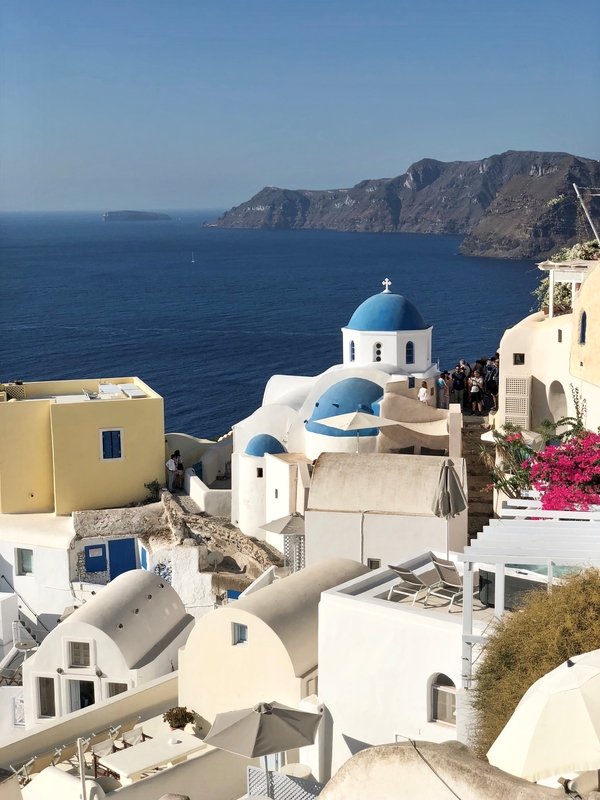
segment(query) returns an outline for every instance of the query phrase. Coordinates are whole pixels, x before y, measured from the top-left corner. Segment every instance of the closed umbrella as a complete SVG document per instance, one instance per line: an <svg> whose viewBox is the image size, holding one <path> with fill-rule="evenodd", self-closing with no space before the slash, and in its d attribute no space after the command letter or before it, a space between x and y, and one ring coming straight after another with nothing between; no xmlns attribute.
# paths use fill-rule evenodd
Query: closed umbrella
<svg viewBox="0 0 600 800"><path fill-rule="evenodd" d="M356 431L357 437L357 452L359 452L359 438L361 430L375 429L392 425L399 425L398 421L388 419L357 410L358 411L320 419L314 421L319 424L345 431Z"/></svg>
<svg viewBox="0 0 600 800"><path fill-rule="evenodd" d="M432 511L437 518L446 518L446 559L449 559L449 519L454 517L463 511L468 507L468 502L452 461L445 458L441 466L439 478L432 506Z"/></svg>
<svg viewBox="0 0 600 800"><path fill-rule="evenodd" d="M320 715L297 710L273 701L272 703L260 703L251 708L218 714L209 733L204 739L206 743L227 751L251 758L264 757L267 782L267 794L271 797L268 767L266 756L313 744L321 719Z"/></svg>
<svg viewBox="0 0 600 800"><path fill-rule="evenodd" d="M533 781L566 773L600 769L600 649L570 659L535 682L522 698L509 721L487 754L489 762L509 773Z"/></svg>

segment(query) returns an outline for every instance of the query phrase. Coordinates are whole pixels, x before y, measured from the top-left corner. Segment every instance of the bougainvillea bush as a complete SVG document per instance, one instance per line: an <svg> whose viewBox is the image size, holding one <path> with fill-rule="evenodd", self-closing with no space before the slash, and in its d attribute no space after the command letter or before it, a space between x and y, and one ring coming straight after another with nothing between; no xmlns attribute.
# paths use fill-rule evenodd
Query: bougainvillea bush
<svg viewBox="0 0 600 800"><path fill-rule="evenodd" d="M529 468L532 485L541 493L542 508L549 510L588 510L591 505L600 505L600 434L588 432L586 434L556 446L548 445L543 453L536 454L535 458L523 463L523 468Z"/></svg>

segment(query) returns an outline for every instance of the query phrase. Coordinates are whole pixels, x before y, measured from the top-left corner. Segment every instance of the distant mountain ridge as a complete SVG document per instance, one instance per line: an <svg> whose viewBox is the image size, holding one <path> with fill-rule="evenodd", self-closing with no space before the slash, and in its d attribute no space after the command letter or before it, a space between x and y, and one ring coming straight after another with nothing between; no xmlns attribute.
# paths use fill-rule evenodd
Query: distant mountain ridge
<svg viewBox="0 0 600 800"><path fill-rule="evenodd" d="M220 227L291 229L311 228L355 232L394 232L465 235L460 251L467 255L507 258L533 258L546 255L558 247L575 243L577 235L577 210L573 182L583 187L600 185L600 162L562 152L508 151L479 161L442 162L432 159L424 159L415 163L403 174L395 178L366 180L349 189L321 190L293 190L267 186L246 202L226 212L213 225ZM591 198L592 215L600 214L600 200Z"/></svg>

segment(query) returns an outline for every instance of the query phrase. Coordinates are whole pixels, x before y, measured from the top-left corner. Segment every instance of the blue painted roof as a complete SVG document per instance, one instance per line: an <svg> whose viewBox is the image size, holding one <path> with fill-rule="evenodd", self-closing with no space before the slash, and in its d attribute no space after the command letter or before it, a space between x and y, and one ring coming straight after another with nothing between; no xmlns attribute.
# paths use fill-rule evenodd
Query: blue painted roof
<svg viewBox="0 0 600 800"><path fill-rule="evenodd" d="M320 434L338 437L356 436L356 431L344 431L328 426L320 424L318 420L353 412L360 411L376 415L379 410L377 403L383 397L383 390L377 383L361 378L347 378L335 384L325 391L316 404L310 418L306 424L306 430ZM361 436L376 436L379 430L375 427L360 431Z"/></svg>
<svg viewBox="0 0 600 800"><path fill-rule="evenodd" d="M404 297L390 292L383 292L369 298L358 307L352 316L347 326L349 329L364 331L402 331L423 330L429 328L420 312L415 305Z"/></svg>
<svg viewBox="0 0 600 800"><path fill-rule="evenodd" d="M285 453L286 451L283 445L274 437L268 434L259 434L250 439L246 447L245 452L248 455L262 457L267 453L272 454L278 454Z"/></svg>

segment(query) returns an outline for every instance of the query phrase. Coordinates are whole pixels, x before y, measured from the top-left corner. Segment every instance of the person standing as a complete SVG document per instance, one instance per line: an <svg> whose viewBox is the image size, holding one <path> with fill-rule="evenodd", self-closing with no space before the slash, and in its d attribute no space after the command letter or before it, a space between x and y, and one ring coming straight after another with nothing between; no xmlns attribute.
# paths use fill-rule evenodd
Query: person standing
<svg viewBox="0 0 600 800"><path fill-rule="evenodd" d="M173 486L176 475L177 470L177 466L175 460L175 454L172 454L166 464L168 483L168 488L169 492L173 492Z"/></svg>
<svg viewBox="0 0 600 800"><path fill-rule="evenodd" d="M173 455L173 459L175 462L176 470L175 489L184 489L184 468L180 452L177 448Z"/></svg>
<svg viewBox="0 0 600 800"><path fill-rule="evenodd" d="M451 387L453 395L453 402L459 404L462 410L466 385L465 373L459 365L457 365L451 376Z"/></svg>
<svg viewBox="0 0 600 800"><path fill-rule="evenodd" d="M470 389L470 394L472 414L478 413L481 417L482 412L483 390L483 379L478 369L474 371L473 377L471 377L469 381Z"/></svg>
<svg viewBox="0 0 600 800"><path fill-rule="evenodd" d="M429 405L429 394L427 385L427 381L422 381L421 387L418 392L418 400L426 405Z"/></svg>

